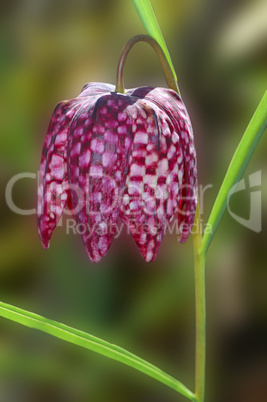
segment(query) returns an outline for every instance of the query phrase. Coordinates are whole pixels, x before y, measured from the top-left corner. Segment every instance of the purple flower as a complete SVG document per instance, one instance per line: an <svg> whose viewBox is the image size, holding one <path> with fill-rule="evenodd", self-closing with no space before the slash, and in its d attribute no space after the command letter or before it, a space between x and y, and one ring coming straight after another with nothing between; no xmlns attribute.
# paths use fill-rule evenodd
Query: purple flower
<svg viewBox="0 0 267 402"><path fill-rule="evenodd" d="M48 248L51 235L59 220L65 207L70 208L77 223L82 229L82 238L91 262L98 262L107 252L111 244L119 217L125 223L133 237L145 261L152 261L156 258L161 241L169 223L177 216L180 242L185 242L193 225L197 200L196 195L197 178L196 167L196 157L192 129L189 117L183 102L176 92L170 89L144 87L128 90L126 94L116 93L113 85L98 83L88 83L77 98L59 103L53 113L44 144L40 170L40 182L38 190L38 228L43 247Z"/></svg>

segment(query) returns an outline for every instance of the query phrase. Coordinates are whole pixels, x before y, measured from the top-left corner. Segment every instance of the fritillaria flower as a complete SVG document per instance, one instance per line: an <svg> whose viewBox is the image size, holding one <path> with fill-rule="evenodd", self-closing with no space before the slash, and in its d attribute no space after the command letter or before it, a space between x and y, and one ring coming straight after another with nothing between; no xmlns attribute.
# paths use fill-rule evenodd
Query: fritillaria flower
<svg viewBox="0 0 267 402"><path fill-rule="evenodd" d="M133 237L138 248L146 261L152 261L156 258L161 241L169 223L177 216L180 242L185 242L193 225L196 206L196 156L191 123L185 107L178 93L173 89L142 87L119 92L113 85L100 83L90 83L85 85L80 95L76 98L59 103L53 113L44 144L40 170L40 182L38 190L38 227L43 247L48 248L51 235L67 205L70 209L77 223L82 229L82 238L91 262L98 262L107 252L112 242L119 219L124 222Z"/></svg>

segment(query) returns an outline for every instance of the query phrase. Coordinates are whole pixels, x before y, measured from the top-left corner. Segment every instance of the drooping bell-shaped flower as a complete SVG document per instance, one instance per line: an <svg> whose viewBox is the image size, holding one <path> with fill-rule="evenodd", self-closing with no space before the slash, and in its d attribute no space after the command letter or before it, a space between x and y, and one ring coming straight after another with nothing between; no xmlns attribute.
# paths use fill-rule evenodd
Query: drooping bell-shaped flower
<svg viewBox="0 0 267 402"><path fill-rule="evenodd" d="M196 188L197 184L196 157L191 123L185 107L178 93L172 89L144 87L123 91L121 82L116 88L111 84L95 83L88 83L77 98L59 103L53 113L44 144L40 172L40 182L38 190L38 227L43 247L48 248L51 235L67 205L78 223L83 228L82 236L85 247L91 261L98 262L107 252L111 244L119 217L126 224L145 260L150 262L156 258L160 244L170 221L178 216L179 240L183 243L187 238L193 225L196 206ZM150 37L145 39L157 46Z"/></svg>

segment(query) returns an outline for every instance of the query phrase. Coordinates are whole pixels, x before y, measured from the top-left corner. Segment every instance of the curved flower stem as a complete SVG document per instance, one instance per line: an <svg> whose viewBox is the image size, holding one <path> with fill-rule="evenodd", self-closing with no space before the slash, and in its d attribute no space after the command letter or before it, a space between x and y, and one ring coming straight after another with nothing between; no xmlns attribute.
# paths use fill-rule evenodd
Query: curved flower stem
<svg viewBox="0 0 267 402"><path fill-rule="evenodd" d="M137 35L130 39L126 44L123 49L118 63L116 87L115 92L125 93L124 83L123 78L123 70L125 62L129 52L133 46L137 43L141 41L148 43L154 50L161 64L168 86L179 94L179 90L178 85L168 61L165 55L157 41L151 37L147 35L141 34L142 35Z"/></svg>
<svg viewBox="0 0 267 402"><path fill-rule="evenodd" d="M194 261L195 283L196 326L195 355L195 395L198 402L204 402L205 386L205 372L206 350L206 312L205 289L205 254L202 250L202 238L200 221L199 204L197 206L195 218L195 232L193 235Z"/></svg>
<svg viewBox="0 0 267 402"><path fill-rule="evenodd" d="M133 3L142 22L146 30L147 34L154 38L158 42L165 54L171 68L174 76L177 81L177 78L175 70L168 50L162 34L156 17L151 4L149 0L132 0Z"/></svg>

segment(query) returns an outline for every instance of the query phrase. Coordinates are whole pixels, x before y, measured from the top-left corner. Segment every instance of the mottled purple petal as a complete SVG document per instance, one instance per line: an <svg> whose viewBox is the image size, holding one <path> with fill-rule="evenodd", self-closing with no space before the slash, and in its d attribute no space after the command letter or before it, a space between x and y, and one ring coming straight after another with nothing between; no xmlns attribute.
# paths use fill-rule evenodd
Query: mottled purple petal
<svg viewBox="0 0 267 402"><path fill-rule="evenodd" d="M197 201L197 181L196 158L196 153L194 143L193 131L188 113L184 104L178 94L174 91L170 89L160 88L155 88L143 87L132 91L133 96L142 96L156 105L168 115L179 136L181 149L183 155L184 171L182 188L182 192L180 196L178 215L179 239L181 243L185 242L190 233L194 220Z"/></svg>
<svg viewBox="0 0 267 402"><path fill-rule="evenodd" d="M72 123L68 155L68 164L69 180L72 185L78 184L77 191L71 191L72 200L75 207L75 217L78 224L82 225L83 230L82 237L91 262L98 262L108 251L114 236L120 209L121 194L124 188L128 166L129 156L132 140L132 123L128 116L127 107L131 101L129 97L119 94L101 96L98 101L88 101L79 112Z"/></svg>
<svg viewBox="0 0 267 402"><path fill-rule="evenodd" d="M77 108L77 100L65 101L58 104L54 110L46 136L42 154L39 176L38 191L38 206L37 210L38 224L38 230L42 243L45 248L49 248L49 243L52 233L58 222L61 216L66 203L70 202L68 188L68 182L66 165L67 143L68 130L72 118Z"/></svg>
<svg viewBox="0 0 267 402"><path fill-rule="evenodd" d="M178 201L183 174L183 158L180 149L179 139L170 120L159 108L147 101L138 100L132 108L131 113L133 121L133 131L134 137L127 178L121 214L121 218L126 224L145 260L150 261L155 259L167 225L177 211Z"/></svg>

